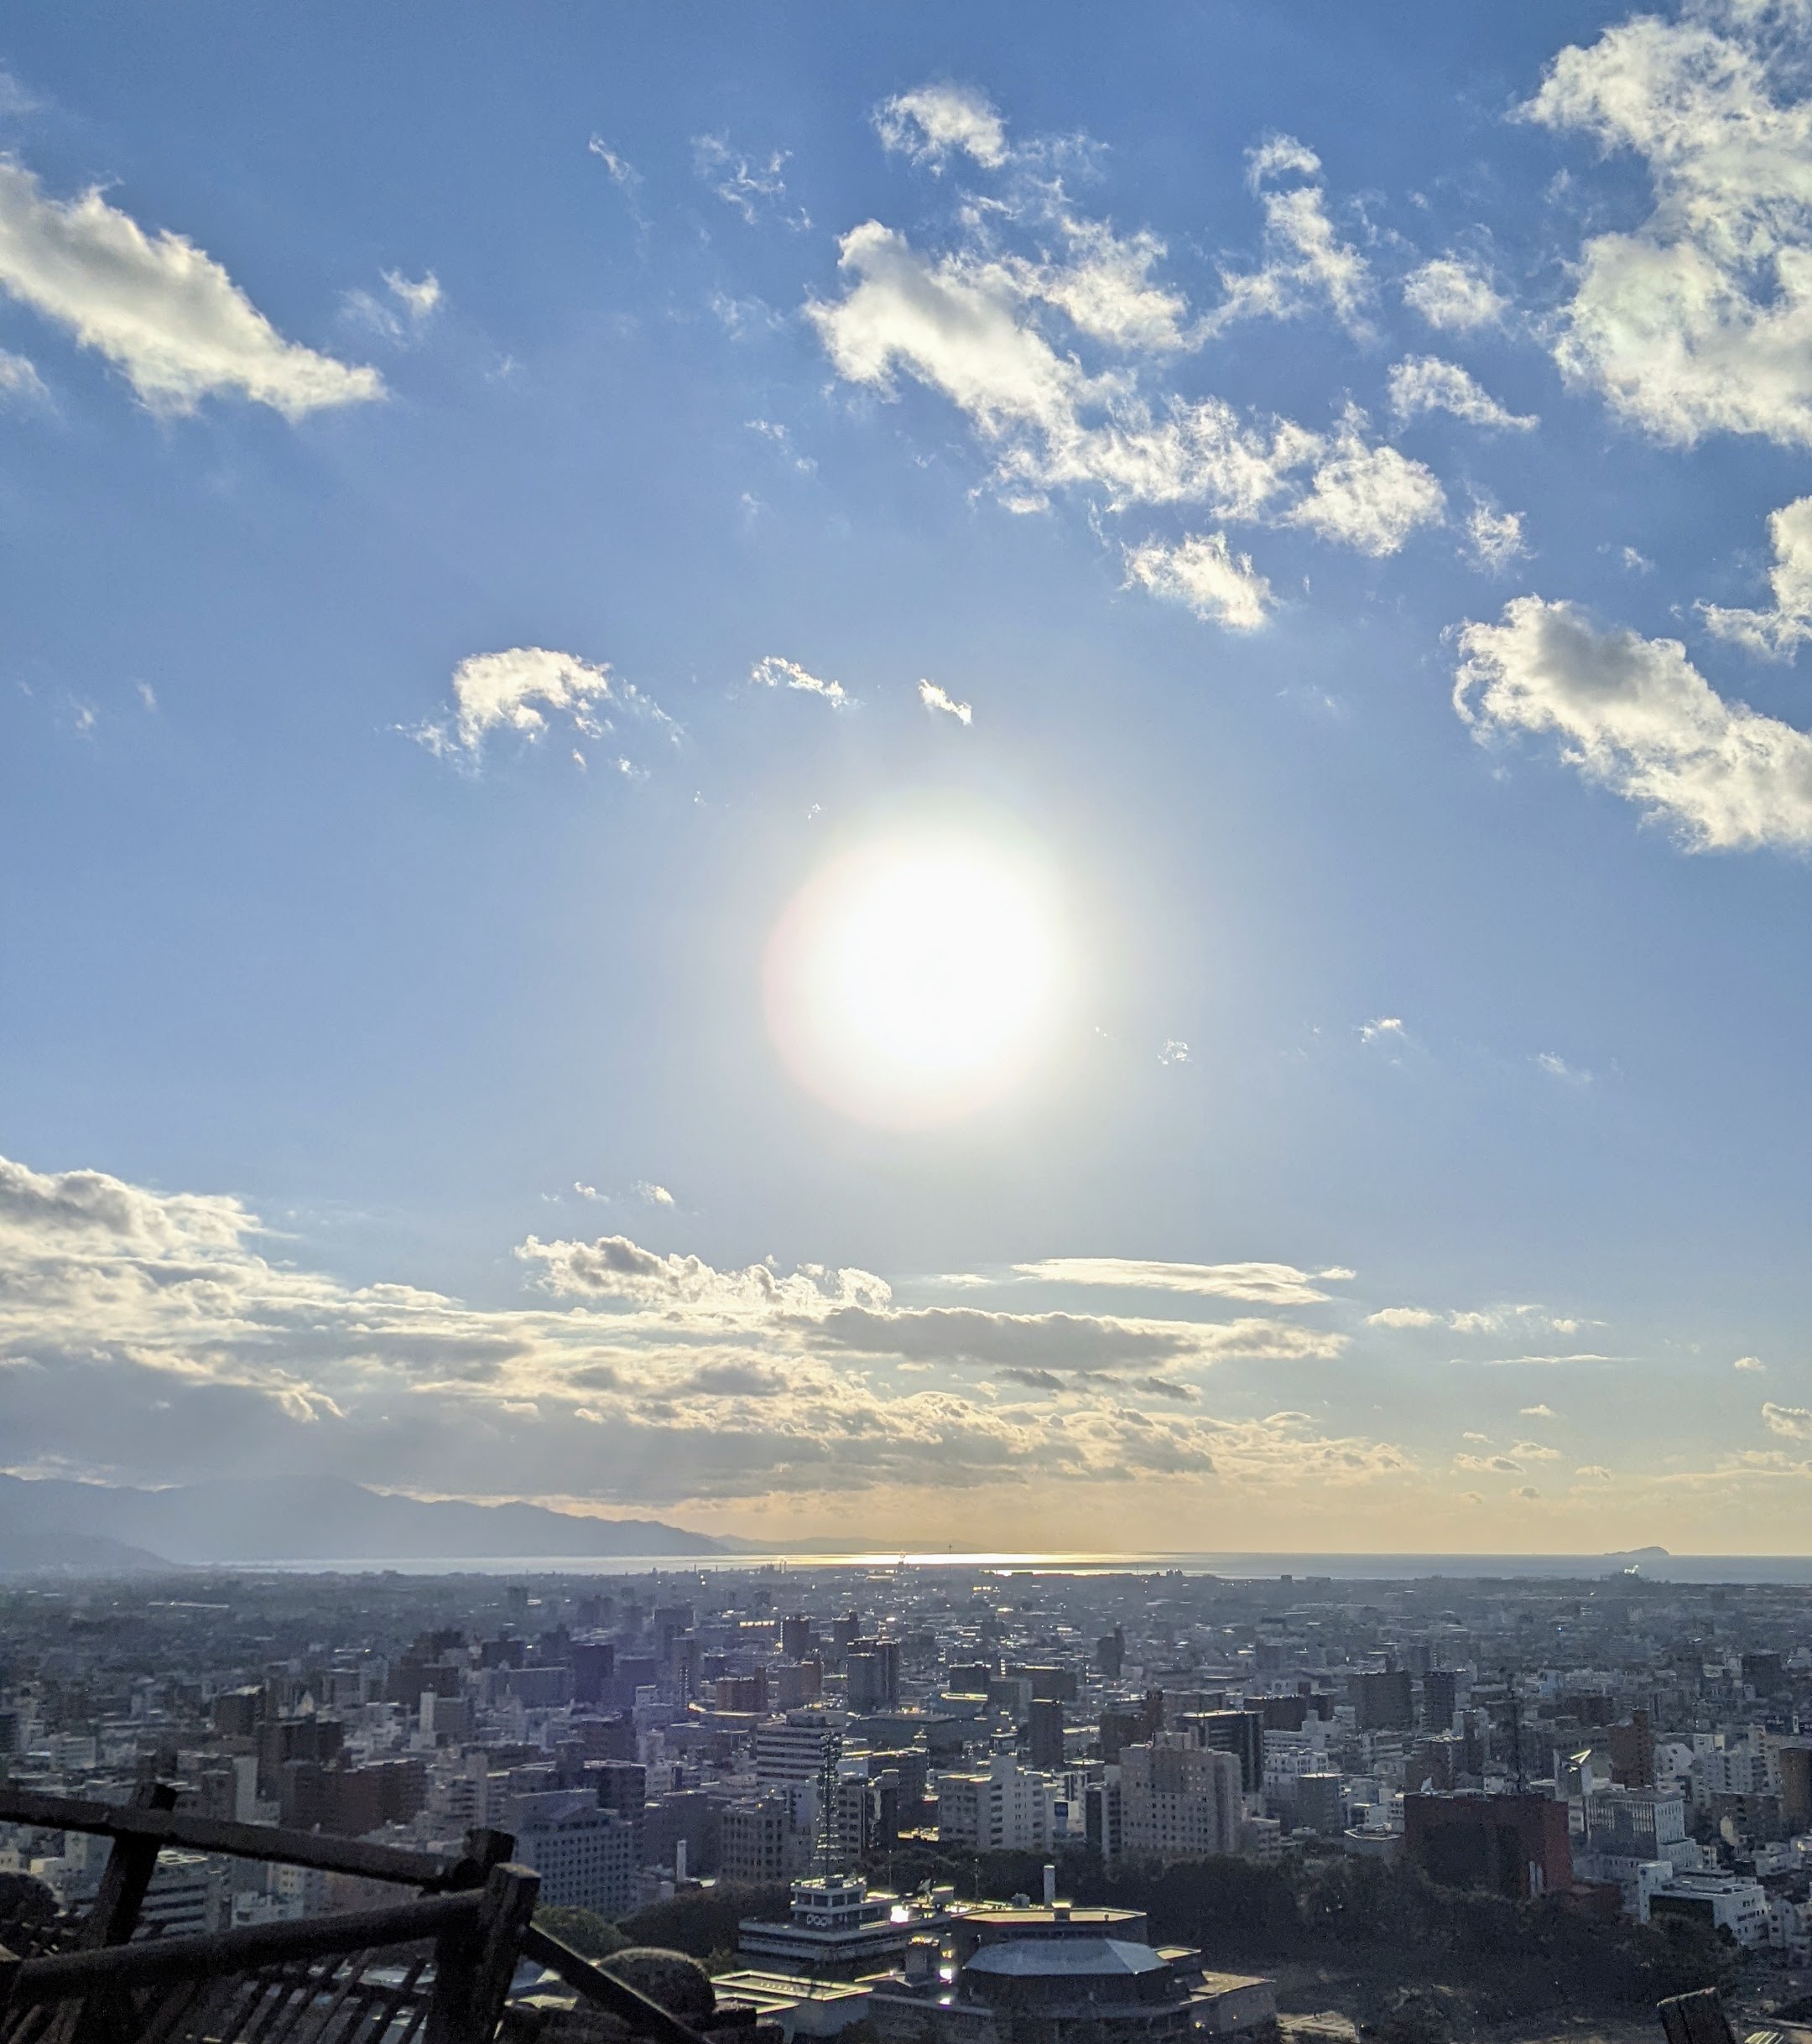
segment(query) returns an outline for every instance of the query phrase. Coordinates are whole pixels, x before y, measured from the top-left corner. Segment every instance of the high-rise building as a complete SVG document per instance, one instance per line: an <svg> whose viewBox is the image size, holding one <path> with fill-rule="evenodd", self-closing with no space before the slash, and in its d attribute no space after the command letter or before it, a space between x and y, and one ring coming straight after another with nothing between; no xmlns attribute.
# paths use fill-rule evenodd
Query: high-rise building
<svg viewBox="0 0 1812 2044"><path fill-rule="evenodd" d="M1423 1677L1423 1724L1430 1732L1444 1732L1450 1729L1457 1705L1457 1680L1455 1672L1432 1667Z"/></svg>
<svg viewBox="0 0 1812 2044"><path fill-rule="evenodd" d="M792 1802L785 1794L773 1792L726 1804L721 1810L719 1834L719 1876L725 1883L771 1885L804 1872L810 1855L811 1838L795 1823Z"/></svg>
<svg viewBox="0 0 1812 2044"><path fill-rule="evenodd" d="M803 1662L812 1656L815 1641L813 1620L808 1615L794 1614L782 1618L780 1631L781 1653L789 1662Z"/></svg>
<svg viewBox="0 0 1812 2044"><path fill-rule="evenodd" d="M1346 1828L1342 1778L1336 1771L1304 1771L1295 1774L1291 1787L1294 1823L1297 1828L1307 1828L1324 1836L1336 1836Z"/></svg>
<svg viewBox="0 0 1812 2044"><path fill-rule="evenodd" d="M1248 1794L1256 1794L1263 1779L1263 1719L1259 1712L1249 1710L1220 1710L1190 1714L1183 1719L1183 1726L1190 1741L1212 1750L1232 1753L1239 1761L1242 1790Z"/></svg>
<svg viewBox="0 0 1812 2044"><path fill-rule="evenodd" d="M1386 1671L1358 1673L1351 1677L1351 1688L1357 1730L1412 1729L1414 1722L1412 1677L1407 1667Z"/></svg>
<svg viewBox="0 0 1812 2044"><path fill-rule="evenodd" d="M613 1812L602 1809L583 1792L521 1798L527 1807L517 1821L515 1858L541 1874L540 1898L549 1904L587 1909L612 1921L633 1912L639 1897L634 1827Z"/></svg>
<svg viewBox="0 0 1812 2044"><path fill-rule="evenodd" d="M1056 1699L1035 1698L1030 1703L1028 1726L1028 1756L1033 1768L1049 1771L1060 1771L1065 1763L1064 1704Z"/></svg>
<svg viewBox="0 0 1812 2044"><path fill-rule="evenodd" d="M993 1755L985 1770L944 1771L937 1777L939 1840L972 1851L1049 1849L1052 1841L1055 1794L1050 1778L1040 1771L1024 1769L1011 1754Z"/></svg>
<svg viewBox="0 0 1812 2044"><path fill-rule="evenodd" d="M1204 1747L1157 1742L1124 1747L1120 1756L1122 1843L1127 1857L1160 1863L1228 1854L1234 1851L1242 1810L1239 1761L1234 1755Z"/></svg>

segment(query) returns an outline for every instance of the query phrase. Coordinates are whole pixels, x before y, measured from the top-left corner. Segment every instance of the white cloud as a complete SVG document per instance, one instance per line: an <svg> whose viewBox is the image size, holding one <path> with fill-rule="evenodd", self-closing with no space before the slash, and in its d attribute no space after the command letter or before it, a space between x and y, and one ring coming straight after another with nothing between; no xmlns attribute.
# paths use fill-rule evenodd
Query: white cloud
<svg viewBox="0 0 1812 2044"><path fill-rule="evenodd" d="M815 676L797 663L771 654L758 661L750 671L750 683L770 688L781 687L819 695L835 707L846 707L852 700L839 682Z"/></svg>
<svg viewBox="0 0 1812 2044"><path fill-rule="evenodd" d="M1218 1324L1069 1315L930 1314L893 1309L885 1282L862 1272L716 1270L694 1257L657 1256L619 1236L590 1244L524 1242L521 1255L557 1294L554 1301L486 1311L398 1281L353 1288L327 1275L263 1256L258 1220L232 1198L156 1194L94 1171L45 1174L0 1161L0 1436L15 1467L44 1464L107 1480L167 1484L223 1474L322 1473L437 1494L568 1498L620 1506L818 1495L846 1499L883 1485L935 1494L966 1487L1216 1477L1226 1485L1328 1486L1398 1478L1412 1465L1390 1443L1320 1433L1301 1412L1219 1419L1164 1365L1202 1370L1223 1357L1309 1360L1337 1352L1340 1339L1270 1318ZM960 1381L905 1391L866 1358L1003 1365L997 1391L971 1395ZM1041 1381L1013 1390L1013 1369Z"/></svg>
<svg viewBox="0 0 1812 2044"><path fill-rule="evenodd" d="M452 677L455 716L450 731L445 723L427 723L410 733L438 756L476 757L487 735L501 727L513 730L534 741L548 729L548 712L565 712L575 731L591 737L601 736L611 727L599 715L599 705L617 702L665 721L663 713L633 687L617 679L608 664L592 665L571 654L531 647L471 657L459 663Z"/></svg>
<svg viewBox="0 0 1812 2044"><path fill-rule="evenodd" d="M1174 547L1153 539L1125 552L1128 585L1137 582L1154 594L1183 602L1200 617L1234 631L1248 632L1261 628L1275 603L1268 579L1255 570L1249 554L1234 554L1223 532L1186 536Z"/></svg>
<svg viewBox="0 0 1812 2044"><path fill-rule="evenodd" d="M1440 1313L1425 1308L1409 1307L1393 1307L1381 1309L1367 1316L1367 1324L1395 1329L1429 1328L1443 1324Z"/></svg>
<svg viewBox="0 0 1812 2044"><path fill-rule="evenodd" d="M357 290L347 294L344 305L348 315L392 342L401 346L418 335L442 302L443 293L437 277L430 270L419 280L411 280L398 271L385 270L380 273L391 301L381 300L367 291Z"/></svg>
<svg viewBox="0 0 1812 2044"><path fill-rule="evenodd" d="M1308 1274L1289 1265L1257 1262L1207 1265L1134 1259L1068 1257L1013 1266L1016 1276L1046 1283L1152 1289L1195 1296L1221 1297L1276 1306L1324 1303L1330 1295L1315 1287Z"/></svg>
<svg viewBox="0 0 1812 2044"><path fill-rule="evenodd" d="M1774 10L1736 0L1690 8L1676 21L1642 14L1611 28L1591 47L1569 47L1555 60L1524 114L1554 130L1589 135L1604 151L1631 151L1647 165L1653 208L1634 231L1600 234L1586 242L1555 357L1570 380L1601 391L1615 408L1662 440L1688 445L1716 430L1757 434L1786 445L1812 445L1812 101L1795 96L1804 71L1800 39L1780 34Z"/></svg>
<svg viewBox="0 0 1812 2044"><path fill-rule="evenodd" d="M1768 658L1789 658L1812 633L1812 497L1804 497L1771 513L1768 523L1774 560L1768 575L1774 601L1767 611L1723 607L1703 603L1698 606L1708 628L1718 636L1735 641Z"/></svg>
<svg viewBox="0 0 1812 2044"><path fill-rule="evenodd" d="M1264 214L1265 260L1256 272L1222 272L1223 300L1205 323L1207 330L1219 333L1237 320L1255 317L1291 320L1325 305L1341 325L1358 334L1366 330L1362 310L1372 294L1369 268L1358 251L1340 239L1326 211L1325 189L1319 184L1304 182L1275 189L1278 179L1315 179L1321 167L1314 152L1289 136L1274 135L1247 153L1249 188L1259 196Z"/></svg>
<svg viewBox="0 0 1812 2044"><path fill-rule="evenodd" d="M999 168L1008 157L1004 123L987 97L974 86L937 82L891 97L876 109L872 120L886 148L905 154L940 173L953 151L964 152L984 169Z"/></svg>
<svg viewBox="0 0 1812 2044"><path fill-rule="evenodd" d="M1482 501L1476 501L1466 521L1466 534L1475 559L1489 571L1500 571L1528 555L1522 513L1497 511Z"/></svg>
<svg viewBox="0 0 1812 2044"><path fill-rule="evenodd" d="M1499 293L1487 273L1453 257L1444 257L1424 263L1404 279L1402 289L1405 301L1432 326L1445 332L1470 332L1499 323L1508 309L1508 300Z"/></svg>
<svg viewBox="0 0 1812 2044"><path fill-rule="evenodd" d="M1376 557L1397 553L1420 525L1440 523L1445 515L1445 495L1431 471L1388 445L1368 445L1363 438L1364 414L1350 410L1325 456L1312 474L1310 491L1284 518L1284 523L1307 527L1324 537Z"/></svg>
<svg viewBox="0 0 1812 2044"><path fill-rule="evenodd" d="M49 393L34 365L26 356L0 348L0 405L29 405L49 403Z"/></svg>
<svg viewBox="0 0 1812 2044"><path fill-rule="evenodd" d="M1593 1082L1594 1075L1590 1070L1570 1064L1558 1054L1551 1052L1538 1053L1533 1060L1538 1069L1549 1076L1565 1084L1579 1087L1590 1086Z"/></svg>
<svg viewBox="0 0 1812 2044"><path fill-rule="evenodd" d="M1022 218L1015 207L961 216L957 247L933 256L876 220L853 227L840 241L841 297L804 308L840 377L888 398L902 373L940 393L961 411L993 460L993 480L1009 509L1040 510L1055 490L1094 492L1116 513L1135 505L1201 505L1218 520L1301 524L1329 541L1377 554L1396 550L1411 529L1441 517L1443 496L1432 472L1391 448L1367 444L1363 414L1350 409L1332 434L1315 434L1291 420L1243 416L1221 398L1151 393L1142 382L1153 359L1201 340L1209 325L1188 325L1185 301L1148 278L1162 246L1148 235L1122 239L1052 201L1037 216L1055 228L1066 257L1004 255L995 237ZM1086 342L1108 358L1091 367L1078 350Z"/></svg>
<svg viewBox="0 0 1812 2044"><path fill-rule="evenodd" d="M736 208L747 224L754 225L763 211L777 211L786 200L786 185L781 172L790 152L778 150L756 159L733 149L724 136L695 136L693 143L697 173L719 199ZM809 216L801 211L788 218L785 224L800 229L810 226Z"/></svg>
<svg viewBox="0 0 1812 2044"><path fill-rule="evenodd" d="M1733 1370L1742 1372L1757 1373L1765 1372L1766 1365L1759 1358L1752 1355L1746 1355L1736 1359L1732 1365Z"/></svg>
<svg viewBox="0 0 1812 2044"><path fill-rule="evenodd" d="M1523 1473L1522 1465L1508 1456L1499 1454L1486 1457L1462 1453L1455 1457L1454 1467L1459 1470L1480 1474L1518 1474Z"/></svg>
<svg viewBox="0 0 1812 2044"><path fill-rule="evenodd" d="M1379 1017L1361 1026L1359 1032L1362 1042L1367 1044L1382 1042L1399 1043L1406 1040L1406 1026L1401 1018L1391 1017Z"/></svg>
<svg viewBox="0 0 1812 2044"><path fill-rule="evenodd" d="M185 237L166 231L148 235L129 216L108 204L96 187L66 202L46 198L35 176L16 163L0 159L0 286L120 367L146 407L167 414L188 414L209 393L232 392L275 409L292 422L315 410L378 398L384 387L375 369L347 365L284 339L232 282L223 268Z"/></svg>
<svg viewBox="0 0 1812 2044"><path fill-rule="evenodd" d="M596 134L592 134L587 143L587 151L600 159L614 184L633 197L643 181L641 174L632 164Z"/></svg>
<svg viewBox="0 0 1812 2044"><path fill-rule="evenodd" d="M1614 1480L1612 1471L1602 1464L1582 1465L1575 1469L1574 1474L1575 1479L1593 1482L1609 1482Z"/></svg>
<svg viewBox="0 0 1812 2044"><path fill-rule="evenodd" d="M1159 1062L1166 1066L1188 1064L1190 1060L1190 1050L1189 1043L1185 1040L1173 1038L1166 1039L1161 1047L1159 1054Z"/></svg>
<svg viewBox="0 0 1812 2044"><path fill-rule="evenodd" d="M1551 1421L1559 1417L1552 1407L1544 1403L1539 1403L1534 1405L1521 1408L1519 1416Z"/></svg>
<svg viewBox="0 0 1812 2044"><path fill-rule="evenodd" d="M1459 633L1463 660L1456 675L1454 706L1481 736L1518 732L1555 734L1563 759L1585 776L1672 824L1683 844L1693 850L1812 845L1812 736L1716 694L1675 640L1648 640L1625 628L1598 628L1575 606L1528 596L1512 600L1498 624L1470 623Z"/></svg>
<svg viewBox="0 0 1812 2044"><path fill-rule="evenodd" d="M950 716L966 727L972 724L972 705L956 700L942 686L923 678L918 686L918 694L922 703L929 710Z"/></svg>
<svg viewBox="0 0 1812 2044"><path fill-rule="evenodd" d="M1812 1441L1812 1411L1766 1402L1760 1408L1763 1422L1769 1431L1783 1438Z"/></svg>
<svg viewBox="0 0 1812 2044"><path fill-rule="evenodd" d="M654 1206L671 1208L677 1204L673 1194L663 1185L648 1181L638 1181L633 1188L638 1197L645 1203Z"/></svg>
<svg viewBox="0 0 1812 2044"><path fill-rule="evenodd" d="M1540 422L1534 414L1514 414L1482 388L1465 368L1434 356L1408 356L1393 366L1388 375L1389 398L1394 414L1400 422L1429 412L1445 412L1471 424L1492 429L1533 429Z"/></svg>
<svg viewBox="0 0 1812 2044"><path fill-rule="evenodd" d="M1544 1460L1561 1459L1561 1451L1540 1443L1528 1440L1522 1440L1513 1443L1510 1451L1513 1454L1527 1459Z"/></svg>

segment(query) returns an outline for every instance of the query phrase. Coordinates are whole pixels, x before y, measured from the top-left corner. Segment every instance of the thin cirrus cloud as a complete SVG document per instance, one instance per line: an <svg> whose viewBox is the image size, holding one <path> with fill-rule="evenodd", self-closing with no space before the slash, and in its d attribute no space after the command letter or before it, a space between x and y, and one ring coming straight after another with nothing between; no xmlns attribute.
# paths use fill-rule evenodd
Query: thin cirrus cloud
<svg viewBox="0 0 1812 2044"><path fill-rule="evenodd" d="M1497 624L1470 622L1461 632L1454 706L1481 738L1551 735L1565 764L1668 824L1687 850L1802 849L1812 844L1812 736L1792 726L1720 697L1693 665L1678 640L1648 639L1627 628L1597 627L1578 606L1530 595L1512 600Z"/></svg>
<svg viewBox="0 0 1812 2044"><path fill-rule="evenodd" d="M47 197L35 175L16 162L0 159L0 287L120 368L146 408L167 415L186 415L210 394L232 393L270 408L293 422L316 411L381 398L385 387L376 369L348 364L284 338L215 260L185 237L168 231L148 233L94 187L66 201Z"/></svg>
<svg viewBox="0 0 1812 2044"><path fill-rule="evenodd" d="M1013 1266L1015 1276L1045 1283L1149 1289L1195 1296L1220 1297L1277 1306L1325 1303L1330 1295L1317 1287L1315 1280L1351 1276L1351 1272L1308 1273L1288 1264L1257 1262L1211 1265L1112 1257L1068 1257Z"/></svg>
<svg viewBox="0 0 1812 2044"><path fill-rule="evenodd" d="M1590 47L1571 46L1557 56L1523 117L1640 160L1652 185L1653 210L1633 230L1596 235L1585 242L1554 352L1563 373L1656 438L1684 446L1716 431L1758 434L1786 445L1812 445L1812 195L1804 170L1812 150L1812 102L1800 96L1801 53L1796 39L1778 34L1773 9L1700 1L1672 21L1643 13L1610 28Z"/></svg>
<svg viewBox="0 0 1812 2044"><path fill-rule="evenodd" d="M840 682L815 676L799 663L777 655L767 655L757 662L750 670L750 684L770 689L784 689L817 695L836 708L847 707L853 700Z"/></svg>

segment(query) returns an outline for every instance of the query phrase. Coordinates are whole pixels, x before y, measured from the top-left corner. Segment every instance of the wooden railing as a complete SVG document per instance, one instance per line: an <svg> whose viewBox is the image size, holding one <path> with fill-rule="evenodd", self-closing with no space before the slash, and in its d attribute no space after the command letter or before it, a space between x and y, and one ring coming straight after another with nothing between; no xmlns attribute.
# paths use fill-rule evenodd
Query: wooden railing
<svg viewBox="0 0 1812 2044"><path fill-rule="evenodd" d="M169 1784L147 1783L122 1807L0 1787L0 1821L107 1836L113 1841L95 1904L67 1948L20 1956L0 1948L0 2044L184 2044L185 2040L224 2039L273 2044L491 2044L522 1958L543 1966L654 2044L702 2044L696 2033L664 2009L532 1923L539 1875L508 1859L514 1839L501 1831L468 1832L465 1854L452 1859L316 1833L226 1822L177 1811ZM160 1850L167 1845L415 1886L419 1896L398 1904L191 1937L169 1935L133 1942Z"/></svg>

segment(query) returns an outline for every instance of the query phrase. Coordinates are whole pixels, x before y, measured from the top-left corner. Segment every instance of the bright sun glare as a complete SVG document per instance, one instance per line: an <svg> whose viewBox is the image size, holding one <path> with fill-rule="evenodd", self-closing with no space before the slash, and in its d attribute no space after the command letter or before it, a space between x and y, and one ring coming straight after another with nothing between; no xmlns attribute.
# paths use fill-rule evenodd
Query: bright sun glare
<svg viewBox="0 0 1812 2044"><path fill-rule="evenodd" d="M900 1126L952 1119L1009 1089L1029 1074L1050 1041L1063 1001L1065 959L1057 892L1034 856L1007 836L928 826L887 836L842 856L812 878L789 904L768 949L766 991L769 1017L778 1043L798 1079L834 1106L866 1121Z"/></svg>

